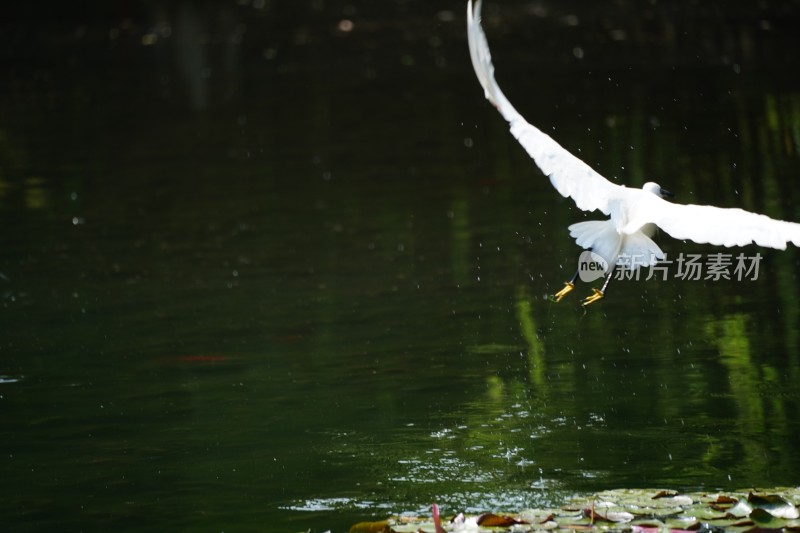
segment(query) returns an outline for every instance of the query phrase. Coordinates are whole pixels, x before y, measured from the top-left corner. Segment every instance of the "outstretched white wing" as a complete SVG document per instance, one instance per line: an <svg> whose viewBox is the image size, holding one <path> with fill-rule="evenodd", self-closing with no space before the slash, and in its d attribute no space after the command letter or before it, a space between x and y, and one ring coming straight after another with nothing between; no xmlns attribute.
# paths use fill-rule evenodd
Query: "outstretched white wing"
<svg viewBox="0 0 800 533"><path fill-rule="evenodd" d="M497 84L486 37L480 25L481 0L477 0L473 10L473 2L469 0L467 10L467 29L470 54L474 69L488 99L509 123L511 132L551 182L561 195L572 198L580 209L587 211L600 210L606 215L610 214L609 200L618 195L621 187L610 182L562 147L549 136L526 121L505 97Z"/></svg>
<svg viewBox="0 0 800 533"><path fill-rule="evenodd" d="M671 203L651 194L643 193L638 201L627 227L623 228L623 232L628 233L647 222L654 223L669 235L677 239L685 239L700 243L707 243L729 247L734 246L742 246L754 243L761 246L785 250L788 242L800 247L800 224L796 223L773 219L765 215L753 213L737 208L722 208L713 206L688 204L684 205Z"/></svg>

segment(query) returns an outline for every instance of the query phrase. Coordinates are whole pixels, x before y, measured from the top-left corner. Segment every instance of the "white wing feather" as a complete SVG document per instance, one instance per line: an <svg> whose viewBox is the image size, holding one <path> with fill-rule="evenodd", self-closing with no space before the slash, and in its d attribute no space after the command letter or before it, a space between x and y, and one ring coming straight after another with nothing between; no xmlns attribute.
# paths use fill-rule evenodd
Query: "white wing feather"
<svg viewBox="0 0 800 533"><path fill-rule="evenodd" d="M619 194L618 190L623 187L612 183L596 172L589 166L566 150L549 136L525 120L506 98L497 84L486 37L480 25L481 0L476 1L474 8L470 0L467 9L467 27L470 55L474 69L488 99L509 123L511 132L562 196L572 198L580 209L587 211L600 210L606 215L610 214L609 200Z"/></svg>
<svg viewBox="0 0 800 533"><path fill-rule="evenodd" d="M712 206L691 204L685 205L668 202L654 195L644 193L637 203L635 210L623 232L636 231L636 226L643 222L650 222L655 224L673 238L728 247L735 246L743 246L754 243L761 246L779 249L786 249L787 243L791 242L796 246L800 246L800 224L771 218L765 215L750 212L737 208L723 208Z"/></svg>

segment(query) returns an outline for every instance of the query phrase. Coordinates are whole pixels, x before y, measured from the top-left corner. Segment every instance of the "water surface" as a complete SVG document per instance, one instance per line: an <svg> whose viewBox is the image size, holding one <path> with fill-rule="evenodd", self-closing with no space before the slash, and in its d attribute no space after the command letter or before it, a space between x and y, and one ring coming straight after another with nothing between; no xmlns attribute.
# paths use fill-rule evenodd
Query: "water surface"
<svg viewBox="0 0 800 533"><path fill-rule="evenodd" d="M559 503L571 495L624 486L708 490L798 484L800 321L797 250L741 249L763 255L757 280L659 279L614 282L607 298L584 313L578 303L586 284L559 305L546 300L573 271L578 252L565 227L586 217L551 189L483 98L468 61L460 2L439 10L403 1L382 8L315 2L299 6L122 14L65 14L56 21L22 13L3 83L0 135L0 470L5 481L0 503L6 525L14 531L66 530L345 531L354 522L399 513L427 513L434 498L449 512L511 511ZM736 206L799 221L800 92L791 2L768 11L682 10L655 6L638 17L611 10L600 18L589 3L569 11L543 4L486 5L486 23L502 86L524 114L609 178L633 185L656 179L684 202ZM719 250L660 238L668 257Z"/></svg>

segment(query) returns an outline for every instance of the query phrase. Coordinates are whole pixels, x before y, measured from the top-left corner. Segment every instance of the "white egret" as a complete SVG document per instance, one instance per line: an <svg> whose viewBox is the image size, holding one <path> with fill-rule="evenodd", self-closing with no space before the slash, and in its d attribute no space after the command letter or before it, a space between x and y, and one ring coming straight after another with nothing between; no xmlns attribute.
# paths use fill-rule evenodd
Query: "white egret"
<svg viewBox="0 0 800 533"><path fill-rule="evenodd" d="M586 221L569 226L570 233L578 245L600 256L605 262L606 278L601 289L594 288L592 294L582 301L584 306L602 298L616 266L633 270L664 258L664 254L651 238L655 232L656 226L674 238L729 247L754 244L784 250L788 241L800 247L800 224L774 219L737 208L722 208L704 205L681 205L666 201L662 197L672 195L653 182L645 183L641 189L633 189L610 182L561 146L549 136L526 121L507 99L496 82L487 40L480 24L481 0L474 4L469 0L467 8L467 31L471 60L486 97L509 123L511 132L562 196L572 198L579 209L586 211L598 210L611 218L601 221ZM578 273L553 297L557 302L573 289ZM627 262L620 259L638 257L639 261Z"/></svg>

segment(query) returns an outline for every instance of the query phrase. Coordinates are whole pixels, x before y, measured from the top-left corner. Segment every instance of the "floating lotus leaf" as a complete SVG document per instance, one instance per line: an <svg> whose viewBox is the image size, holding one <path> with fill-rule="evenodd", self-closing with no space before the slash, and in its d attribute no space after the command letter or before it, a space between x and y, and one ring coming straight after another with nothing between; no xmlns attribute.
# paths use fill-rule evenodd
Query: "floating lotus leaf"
<svg viewBox="0 0 800 533"><path fill-rule="evenodd" d="M626 489L601 492L593 496L573 499L557 509L524 510L517 514L499 515L491 513L475 516L456 515L443 513L440 532L465 533L497 532L526 533L549 530L568 531L655 533L684 533L701 531L711 533L755 533L768 530L800 531L800 519L796 502L800 501L800 488L779 488L754 492L704 493L680 493L650 489ZM378 524L386 524L393 533L432 533L437 530L431 518L419 518L402 521L395 519L389 521L359 524L360 528L353 531L381 531Z"/></svg>
<svg viewBox="0 0 800 533"><path fill-rule="evenodd" d="M747 501L752 506L758 509L762 509L775 517L792 520L797 519L800 515L796 506L779 496L774 494L766 495L757 495L749 493Z"/></svg>

